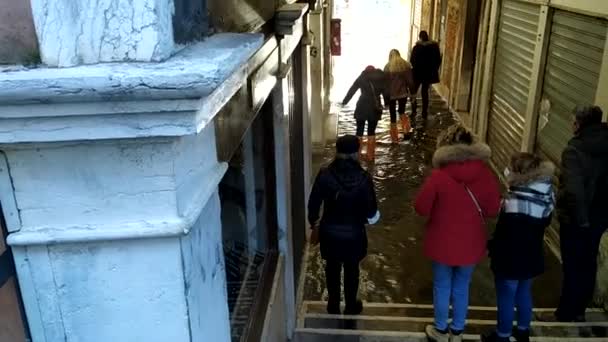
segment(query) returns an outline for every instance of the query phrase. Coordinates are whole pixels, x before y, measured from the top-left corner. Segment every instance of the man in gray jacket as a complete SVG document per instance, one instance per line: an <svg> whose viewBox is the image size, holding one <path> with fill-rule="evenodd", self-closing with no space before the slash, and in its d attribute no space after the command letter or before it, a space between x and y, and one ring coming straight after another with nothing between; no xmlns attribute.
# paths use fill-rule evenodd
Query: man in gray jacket
<svg viewBox="0 0 608 342"><path fill-rule="evenodd" d="M561 251L563 262L563 274L562 293L559 306L555 314L558 321L584 321L586 308L591 302L595 288L597 269L597 260L600 242L603 234L608 226L608 211L606 207L608 200L608 126L602 122L603 112L598 106L579 106L575 110L574 136L569 142L562 155L562 163L557 205L560 228Z"/></svg>

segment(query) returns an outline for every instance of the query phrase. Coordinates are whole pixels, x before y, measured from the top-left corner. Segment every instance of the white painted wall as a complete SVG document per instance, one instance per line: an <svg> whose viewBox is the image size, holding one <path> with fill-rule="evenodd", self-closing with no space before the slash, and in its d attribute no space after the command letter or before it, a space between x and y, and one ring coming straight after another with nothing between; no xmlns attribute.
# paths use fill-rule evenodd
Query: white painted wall
<svg viewBox="0 0 608 342"><path fill-rule="evenodd" d="M172 0L46 0L31 0L32 10L42 61L49 66L67 67L82 64L92 64L102 62L129 61L158 61L168 58L174 51L172 17L174 13L174 4Z"/></svg>
<svg viewBox="0 0 608 342"><path fill-rule="evenodd" d="M214 126L210 124L200 134L172 139L113 140L73 144L50 144L4 147L9 166L0 172L9 173L21 224L7 239L15 248L15 258L29 324L34 342L77 341L97 342L168 341L230 341L230 332L222 244L219 199L216 188L226 168L217 162Z"/></svg>
<svg viewBox="0 0 608 342"><path fill-rule="evenodd" d="M20 247L14 249L17 270L33 342L78 341L96 342L109 341L190 341L188 326L188 312L183 289L184 284L178 238L157 240L102 242L82 244L48 245Z"/></svg>
<svg viewBox="0 0 608 342"><path fill-rule="evenodd" d="M322 11L312 11L309 15L309 23L314 39L310 48L311 52L310 60L311 86L311 103L310 107L311 119L311 136L312 144L316 146L323 146L325 143L325 125L326 113L324 113L324 94L323 55L323 22Z"/></svg>

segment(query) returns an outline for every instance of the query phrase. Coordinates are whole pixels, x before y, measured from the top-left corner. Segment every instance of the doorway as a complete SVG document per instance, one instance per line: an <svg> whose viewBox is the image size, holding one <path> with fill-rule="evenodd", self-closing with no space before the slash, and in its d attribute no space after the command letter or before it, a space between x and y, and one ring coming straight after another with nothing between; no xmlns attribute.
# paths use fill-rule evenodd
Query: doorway
<svg viewBox="0 0 608 342"><path fill-rule="evenodd" d="M457 81L455 96L453 100L455 109L460 112L469 112L471 106L472 90L476 60L476 55L479 37L478 33L480 25L482 5L487 2L475 1L467 1L466 6L466 20L463 28L464 32L459 74Z"/></svg>
<svg viewBox="0 0 608 342"><path fill-rule="evenodd" d="M382 70L387 62L390 49L398 49L404 58L409 59L412 14L411 13L411 0L367 0L363 1L347 0L334 0L334 18L341 19L342 38L342 56L333 56L333 62L334 68L333 73L334 83L331 92L331 99L333 103L340 102L355 79L367 65L372 65Z"/></svg>

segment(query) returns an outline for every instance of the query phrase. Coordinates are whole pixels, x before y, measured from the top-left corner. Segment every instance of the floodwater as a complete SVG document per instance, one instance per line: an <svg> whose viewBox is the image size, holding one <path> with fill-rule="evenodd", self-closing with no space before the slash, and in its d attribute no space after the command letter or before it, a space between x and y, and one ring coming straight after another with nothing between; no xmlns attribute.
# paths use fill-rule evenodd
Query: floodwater
<svg viewBox="0 0 608 342"><path fill-rule="evenodd" d="M422 250L422 240L425 221L416 215L412 203L419 188L429 170L430 159L434 150L437 135L456 121L442 102L434 95L431 105L430 115L426 130L407 142L402 142L396 146L390 146L388 132L389 120L388 113L384 114L378 129L378 143L375 166L368 168L374 178L382 217L380 223L368 228L369 245L369 254L361 265L361 275L360 296L364 301L371 302L432 304L432 277L430 261L424 257ZM558 260L547 251L546 261L547 267L546 273L537 279L534 286L534 298L536 307L556 307L559 298L560 268ZM327 294L323 275L324 264L317 247L311 247L307 264L304 293L304 300L327 300ZM494 280L487 259L475 271L471 287L471 305L495 306ZM339 134L354 133L353 106L340 109L339 120ZM317 169L321 165L330 161L333 155L333 146L328 146L323 153L314 157L314 163Z"/></svg>

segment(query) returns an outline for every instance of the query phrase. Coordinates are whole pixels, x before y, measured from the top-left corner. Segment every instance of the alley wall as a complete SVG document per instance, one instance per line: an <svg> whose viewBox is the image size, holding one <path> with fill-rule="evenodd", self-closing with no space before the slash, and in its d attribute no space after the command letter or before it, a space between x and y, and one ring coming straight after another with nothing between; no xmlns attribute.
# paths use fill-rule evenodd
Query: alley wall
<svg viewBox="0 0 608 342"><path fill-rule="evenodd" d="M29 0L0 0L0 64L27 64L36 63L39 58L37 43Z"/></svg>

